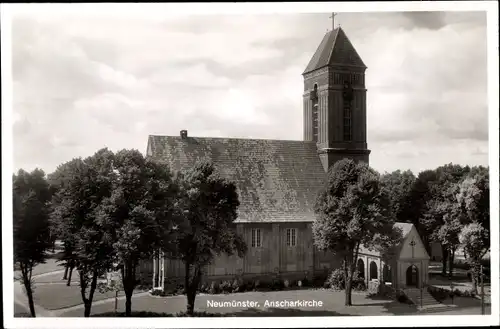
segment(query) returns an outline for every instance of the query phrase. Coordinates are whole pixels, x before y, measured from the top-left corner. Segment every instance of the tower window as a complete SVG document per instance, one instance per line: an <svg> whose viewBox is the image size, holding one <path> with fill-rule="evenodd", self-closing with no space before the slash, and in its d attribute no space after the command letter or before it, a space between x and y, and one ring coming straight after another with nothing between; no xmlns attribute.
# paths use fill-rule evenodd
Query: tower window
<svg viewBox="0 0 500 329"><path fill-rule="evenodd" d="M313 140L317 142L318 140L318 130L319 122L318 114L319 108L318 99L317 88L317 84L314 85L314 89L313 91L316 95L315 99L312 100L312 124L313 136Z"/></svg>
<svg viewBox="0 0 500 329"><path fill-rule="evenodd" d="M334 73L334 84L341 84L341 80L340 75L339 73Z"/></svg>
<svg viewBox="0 0 500 329"><path fill-rule="evenodd" d="M313 137L314 141L318 141L318 125L319 127L318 118L318 108L319 108L318 104L318 100L317 99L313 101L312 117L313 123L312 121L313 127Z"/></svg>
<svg viewBox="0 0 500 329"><path fill-rule="evenodd" d="M352 139L352 126L351 109L350 107L346 107L344 108L343 123L343 133L344 141L351 141Z"/></svg>

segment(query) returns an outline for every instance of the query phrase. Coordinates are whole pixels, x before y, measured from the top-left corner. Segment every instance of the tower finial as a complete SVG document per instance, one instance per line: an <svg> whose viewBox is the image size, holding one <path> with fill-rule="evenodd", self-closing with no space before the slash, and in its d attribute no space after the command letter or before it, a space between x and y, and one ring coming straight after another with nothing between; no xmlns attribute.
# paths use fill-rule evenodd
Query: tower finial
<svg viewBox="0 0 500 329"><path fill-rule="evenodd" d="M332 30L336 29L335 28L335 16L338 14L333 12L332 11L332 15L330 17L332 20Z"/></svg>

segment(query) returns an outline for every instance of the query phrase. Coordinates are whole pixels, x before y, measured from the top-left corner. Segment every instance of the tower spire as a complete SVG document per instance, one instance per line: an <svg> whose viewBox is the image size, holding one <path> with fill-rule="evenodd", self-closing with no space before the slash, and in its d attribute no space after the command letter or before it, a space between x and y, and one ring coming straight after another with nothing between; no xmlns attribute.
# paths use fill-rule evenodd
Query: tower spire
<svg viewBox="0 0 500 329"><path fill-rule="evenodd" d="M331 18L332 20L332 30L336 29L335 28L335 16L338 14L333 12L332 11L332 15L328 18Z"/></svg>

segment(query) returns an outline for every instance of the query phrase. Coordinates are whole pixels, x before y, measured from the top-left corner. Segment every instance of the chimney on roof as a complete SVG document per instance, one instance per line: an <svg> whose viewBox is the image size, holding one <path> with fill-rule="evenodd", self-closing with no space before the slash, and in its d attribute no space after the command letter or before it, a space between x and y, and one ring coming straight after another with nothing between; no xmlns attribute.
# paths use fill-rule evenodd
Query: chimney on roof
<svg viewBox="0 0 500 329"><path fill-rule="evenodd" d="M186 130L181 130L180 132L180 136L182 139L186 139L188 135L188 131Z"/></svg>

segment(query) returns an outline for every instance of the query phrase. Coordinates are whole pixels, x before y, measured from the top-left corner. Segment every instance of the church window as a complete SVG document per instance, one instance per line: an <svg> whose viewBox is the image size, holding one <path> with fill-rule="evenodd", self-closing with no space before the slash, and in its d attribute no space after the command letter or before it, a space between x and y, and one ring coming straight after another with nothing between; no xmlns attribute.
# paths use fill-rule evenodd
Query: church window
<svg viewBox="0 0 500 329"><path fill-rule="evenodd" d="M287 230L287 246L296 246L297 234L297 233L295 228L290 228L288 229Z"/></svg>
<svg viewBox="0 0 500 329"><path fill-rule="evenodd" d="M351 111L350 107L346 106L344 109L344 117L343 124L344 132L343 130L344 141L351 141L352 139L352 124Z"/></svg>
<svg viewBox="0 0 500 329"><path fill-rule="evenodd" d="M252 229L252 233L251 246L254 247L260 247L262 246L261 239L261 230L259 229Z"/></svg>

